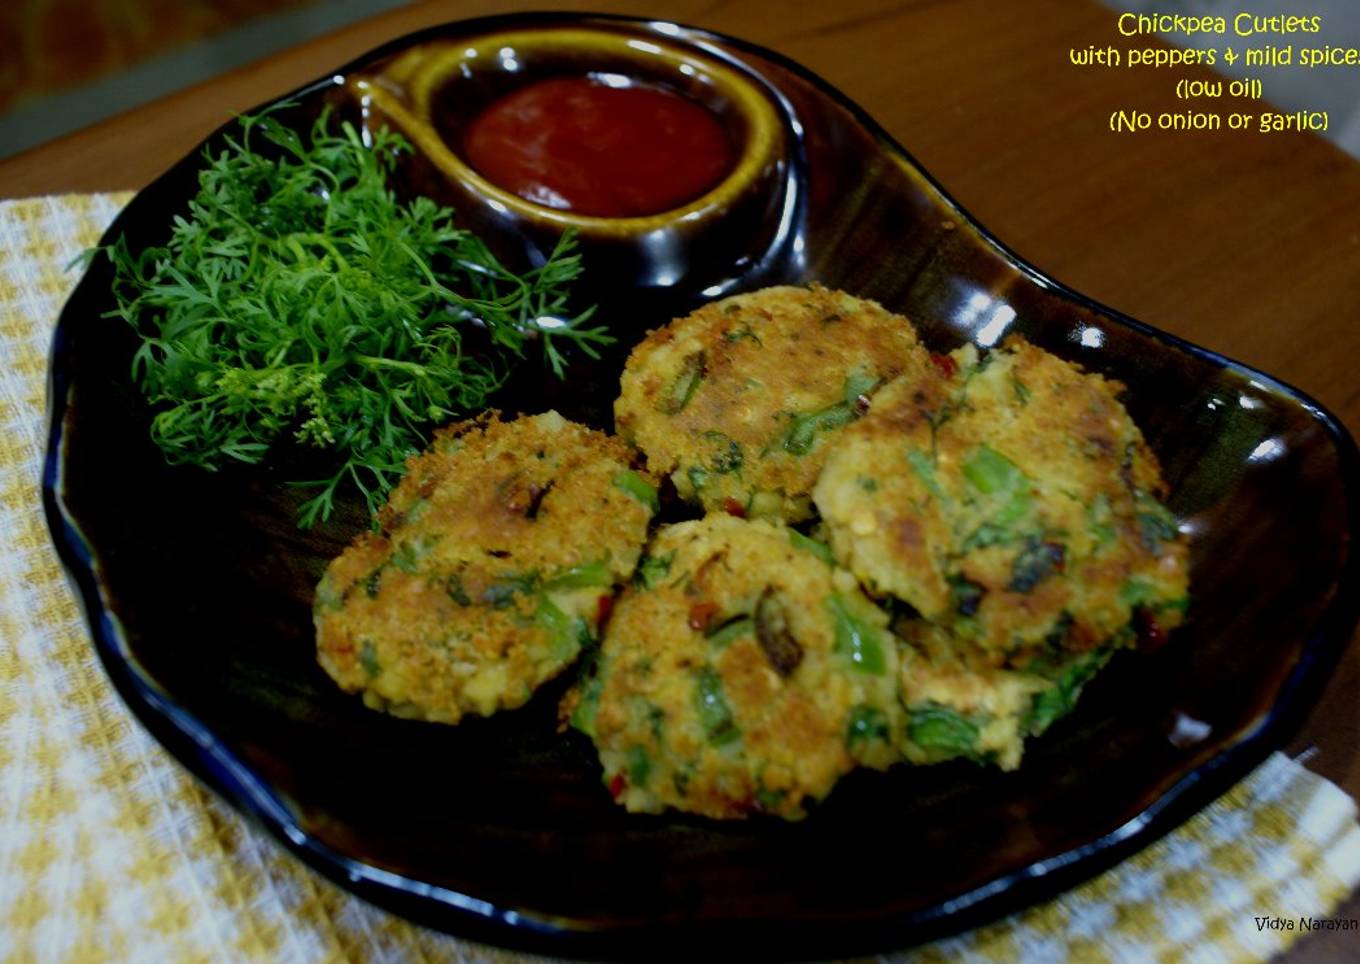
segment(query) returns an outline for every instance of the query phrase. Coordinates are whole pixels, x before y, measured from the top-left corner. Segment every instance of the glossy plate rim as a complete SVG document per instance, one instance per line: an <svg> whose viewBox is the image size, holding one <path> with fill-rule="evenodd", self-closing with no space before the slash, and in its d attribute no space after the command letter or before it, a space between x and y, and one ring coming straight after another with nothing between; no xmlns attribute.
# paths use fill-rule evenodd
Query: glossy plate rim
<svg viewBox="0 0 1360 964"><path fill-rule="evenodd" d="M107 675L132 713L178 762L312 868L358 896L413 920L461 937L533 952L617 958L641 954L671 956L719 942L760 936L767 955L804 958L826 954L847 955L903 948L980 925L1058 894L1112 866L1164 836L1232 786L1298 732L1349 642L1360 613L1360 558L1349 548L1330 601L1304 636L1300 659L1280 685L1278 698L1235 743L1189 771L1140 812L1113 831L916 912L884 918L772 922L760 919L603 926L502 906L353 860L309 835L261 776L216 739L191 711L175 702L140 668L103 589L100 560L63 501L65 426L71 388L71 328L77 324L71 305L83 301L92 282L87 271L64 306L53 336L48 389L49 426L42 478L42 498L48 526ZM522 12L451 21L400 36L255 109L323 90L359 66L453 29L490 31L531 22L549 26L588 21L645 27L659 22L672 25L690 38L709 38L768 60L799 76L852 115L877 142L919 173L951 211L1013 268L1065 299L1210 364L1254 380L1304 409L1321 426L1336 449L1345 500L1345 531L1360 532L1360 449L1337 417L1305 393L1261 371L1139 321L1066 287L1012 251L958 204L935 178L860 106L814 72L778 52L712 30L654 18L582 12ZM229 120L158 176L157 181L198 155L204 145L235 124ZM123 208L99 243L118 235L129 208Z"/></svg>

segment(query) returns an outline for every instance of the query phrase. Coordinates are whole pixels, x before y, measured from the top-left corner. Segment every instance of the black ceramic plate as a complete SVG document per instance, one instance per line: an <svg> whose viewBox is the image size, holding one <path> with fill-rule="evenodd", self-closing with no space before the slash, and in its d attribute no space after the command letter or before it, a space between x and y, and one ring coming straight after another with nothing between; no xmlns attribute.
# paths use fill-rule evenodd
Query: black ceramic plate
<svg viewBox="0 0 1360 964"><path fill-rule="evenodd" d="M354 505L322 531L302 534L292 524L297 497L270 467L221 475L169 469L147 439L148 412L129 382L130 331L101 315L110 305L110 272L99 264L84 277L61 317L53 351L52 422L43 493L54 539L83 599L99 655L130 708L183 763L312 866L356 893L414 919L481 940L574 955L678 955L731 938L769 955L842 954L901 946L976 924L1056 892L1111 865L1180 823L1284 742L1305 716L1348 639L1356 618L1357 452L1331 414L1276 380L1114 313L1048 279L990 238L867 115L822 81L778 55L726 37L668 25L592 18L589 23L700 48L750 74L777 106L789 142L781 197L759 247L723 264L693 264L684 284L637 284L592 292L625 349L647 328L688 310L727 274L738 288L814 280L876 299L916 320L928 345L940 350L1010 331L1128 385L1127 404L1165 465L1174 510L1193 536L1192 603L1188 623L1155 655L1122 654L1090 687L1076 712L1030 746L1023 769L1009 775L963 763L851 775L810 819L795 825L627 815L611 803L585 741L553 732L553 690L520 710L450 728L385 718L338 692L313 662L311 591L326 562L364 523ZM547 408L606 427L621 355L579 370L564 391L513 385L499 403L507 409ZM139 245L161 242L195 186L196 152L139 194L109 231ZM420 41L571 22L540 15L459 23L400 41L335 73L346 77ZM349 97L331 77L293 94L300 120ZM607 276L607 249L586 252Z"/></svg>

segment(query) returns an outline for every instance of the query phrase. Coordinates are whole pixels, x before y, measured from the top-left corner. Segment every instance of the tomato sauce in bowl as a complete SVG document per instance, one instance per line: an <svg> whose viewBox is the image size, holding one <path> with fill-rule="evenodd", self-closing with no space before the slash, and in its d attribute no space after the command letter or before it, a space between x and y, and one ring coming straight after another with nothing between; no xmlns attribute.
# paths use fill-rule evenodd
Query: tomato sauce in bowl
<svg viewBox="0 0 1360 964"><path fill-rule="evenodd" d="M624 218L651 215L682 206L717 185L734 166L735 153L721 122L711 111L688 98L664 88L627 80L617 75L550 78L525 86L494 101L472 120L464 136L463 153L470 165L486 179L523 199L544 206L591 216Z"/></svg>

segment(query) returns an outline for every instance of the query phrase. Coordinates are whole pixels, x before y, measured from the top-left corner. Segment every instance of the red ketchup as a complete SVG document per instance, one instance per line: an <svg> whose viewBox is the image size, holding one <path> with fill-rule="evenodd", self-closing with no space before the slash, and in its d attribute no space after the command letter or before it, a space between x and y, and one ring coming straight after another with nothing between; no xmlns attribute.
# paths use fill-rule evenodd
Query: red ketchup
<svg viewBox="0 0 1360 964"><path fill-rule="evenodd" d="M496 100L471 122L464 140L465 155L471 166L488 180L528 201L589 216L620 217L644 216L675 208L702 195L725 175L733 163L732 148L719 121L710 111L685 97L657 87L637 85L615 87L588 77L561 77L532 84Z"/></svg>

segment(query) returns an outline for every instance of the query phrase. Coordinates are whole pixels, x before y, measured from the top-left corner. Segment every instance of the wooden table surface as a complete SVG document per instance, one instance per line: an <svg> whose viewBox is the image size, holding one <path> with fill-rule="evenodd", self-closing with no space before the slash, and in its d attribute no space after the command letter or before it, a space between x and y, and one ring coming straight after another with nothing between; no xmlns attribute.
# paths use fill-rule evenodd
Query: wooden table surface
<svg viewBox="0 0 1360 964"><path fill-rule="evenodd" d="M1107 130L1108 115L1116 108L1184 110L1172 93L1176 78L1208 73L1074 67L1068 48L1121 43L1111 13L1090 0L810 0L684 0L667 3L432 0L377 17L1 162L0 197L141 188L231 114L279 95L402 33L445 21L518 9L579 8L651 16L726 32L776 49L808 66L859 102L911 151L960 203L1014 250L1049 274L1114 308L1280 377L1322 401L1353 431L1360 429L1360 325L1352 314L1360 299L1360 163L1311 134L1204 133L1117 135ZM1323 700L1290 750L1317 747L1308 766L1360 797L1360 647L1352 644ZM1360 948L1353 933L1309 934L1288 957L1349 959ZM1338 913L1360 918L1360 896L1353 895ZM1257 913L1288 913L1288 908L1261 908Z"/></svg>

